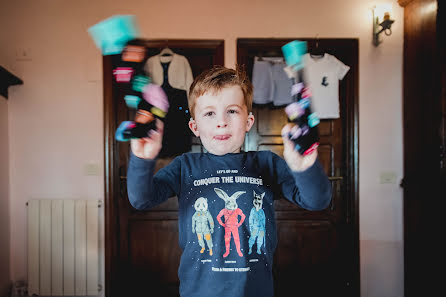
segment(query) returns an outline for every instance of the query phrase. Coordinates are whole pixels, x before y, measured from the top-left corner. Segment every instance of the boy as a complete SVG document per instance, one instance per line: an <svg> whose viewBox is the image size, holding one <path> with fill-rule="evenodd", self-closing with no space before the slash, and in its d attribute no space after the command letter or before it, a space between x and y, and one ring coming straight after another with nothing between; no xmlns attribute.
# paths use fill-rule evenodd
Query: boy
<svg viewBox="0 0 446 297"><path fill-rule="evenodd" d="M208 153L187 153L175 158L171 163L153 175L156 156L161 148L162 132L152 132L148 138L131 140L131 153L127 176L128 194L131 203L136 209L145 210L163 202L170 197L177 195L179 203L179 243L183 251L178 272L180 280L180 296L185 297L222 296L273 297L272 261L277 239L273 200L282 197L308 210L322 210L329 205L331 198L331 186L317 158L317 151L302 157L294 148L293 143L284 136L284 160L270 151L240 152L246 134L255 122L252 113L252 85L243 71L218 66L199 75L190 87L189 108L192 117L188 126L201 142ZM282 129L282 135L287 135L293 125L289 124ZM158 130L163 131L161 123Z"/></svg>

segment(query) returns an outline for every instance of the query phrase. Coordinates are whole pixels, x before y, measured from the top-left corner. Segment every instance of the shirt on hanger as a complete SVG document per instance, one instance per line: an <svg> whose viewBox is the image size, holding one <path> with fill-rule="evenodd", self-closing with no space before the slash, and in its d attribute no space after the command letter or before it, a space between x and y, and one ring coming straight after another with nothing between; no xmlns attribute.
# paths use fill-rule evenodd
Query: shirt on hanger
<svg viewBox="0 0 446 297"><path fill-rule="evenodd" d="M187 127L190 118L190 114L188 108L187 92L184 90L172 87L169 83L170 80L168 76L169 70L171 66L171 62L161 63L163 70L163 83L161 86L165 92L169 102L169 107L167 115L166 115L161 149L158 157L163 158L176 156L191 150L192 136L192 132Z"/></svg>
<svg viewBox="0 0 446 297"><path fill-rule="evenodd" d="M322 57L318 56L312 56L308 53L304 55L303 60L305 66L304 77L312 93L312 108L317 114L320 119L339 118L339 80L343 79L350 68L332 55L325 53Z"/></svg>
<svg viewBox="0 0 446 297"><path fill-rule="evenodd" d="M163 158L176 156L191 150L192 134L187 127L190 117L188 106L188 96L189 88L193 81L192 71L189 63L186 57L175 53L166 57L159 54L149 58L145 64L144 69L151 79L153 83L161 86L166 93L169 103L169 108L165 120L162 147L158 157Z"/></svg>
<svg viewBox="0 0 446 297"><path fill-rule="evenodd" d="M171 62L168 71L168 83L174 88L187 91L186 92L188 96L190 86L193 81L193 77L192 70L188 61L186 57L178 54L173 53L173 56L169 56L165 57L160 55L156 55L149 58L145 64L144 69L148 74L152 80L153 83L162 86L164 81L164 77L163 68L161 63Z"/></svg>
<svg viewBox="0 0 446 297"><path fill-rule="evenodd" d="M285 64L283 57L264 57L261 59L255 57L252 76L253 90L253 103L258 104L269 104L271 103L275 106L283 106L292 102L291 90L292 86L292 80L289 78L284 70Z"/></svg>

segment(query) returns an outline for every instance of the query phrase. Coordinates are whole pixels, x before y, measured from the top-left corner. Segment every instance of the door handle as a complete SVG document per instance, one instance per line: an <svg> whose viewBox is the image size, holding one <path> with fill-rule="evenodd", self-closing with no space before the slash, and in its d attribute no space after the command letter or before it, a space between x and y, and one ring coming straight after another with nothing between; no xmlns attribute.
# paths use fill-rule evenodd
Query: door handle
<svg viewBox="0 0 446 297"><path fill-rule="evenodd" d="M121 198L125 198L126 196L126 180L127 178L125 174L125 167L123 166L122 165L119 169L119 186L120 194Z"/></svg>
<svg viewBox="0 0 446 297"><path fill-rule="evenodd" d="M341 194L341 189L343 180L343 176L335 175L337 176L333 176L329 177L328 178L330 182L334 182L333 190L333 194L336 193L336 194L334 195L339 197ZM334 208L334 205L333 200L330 204L330 208L333 212Z"/></svg>
<svg viewBox="0 0 446 297"><path fill-rule="evenodd" d="M126 174L125 166L120 166L119 169L119 178L122 182L122 180L126 180L127 179Z"/></svg>

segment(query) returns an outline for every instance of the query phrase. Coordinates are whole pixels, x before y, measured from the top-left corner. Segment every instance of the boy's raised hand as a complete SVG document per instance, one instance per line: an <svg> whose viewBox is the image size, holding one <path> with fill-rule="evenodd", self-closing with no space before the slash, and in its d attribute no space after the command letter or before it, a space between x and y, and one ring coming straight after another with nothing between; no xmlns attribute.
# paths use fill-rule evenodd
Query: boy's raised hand
<svg viewBox="0 0 446 297"><path fill-rule="evenodd" d="M298 151L294 149L296 144L288 138L289 133L294 125L290 123L283 127L281 133L284 145L284 150L283 154L286 162L292 171L303 171L307 169L313 165L317 158L317 149L305 156L301 155Z"/></svg>
<svg viewBox="0 0 446 297"><path fill-rule="evenodd" d="M140 158L147 159L155 159L162 147L163 129L164 125L162 121L156 118L156 124L157 130L150 130L148 137L131 139L130 142L132 151L134 155Z"/></svg>

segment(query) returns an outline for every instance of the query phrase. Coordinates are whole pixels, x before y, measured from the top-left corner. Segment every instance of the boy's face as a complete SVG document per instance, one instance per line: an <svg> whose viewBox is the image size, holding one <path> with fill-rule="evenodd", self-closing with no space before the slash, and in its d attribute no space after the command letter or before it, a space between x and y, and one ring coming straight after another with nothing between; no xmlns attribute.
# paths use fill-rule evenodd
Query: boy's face
<svg viewBox="0 0 446 297"><path fill-rule="evenodd" d="M195 110L195 118L189 122L189 126L195 136L200 137L202 143L206 150L211 153L217 155L221 155L240 152L240 149L243 144L246 132L250 130L254 122L254 115L248 115L247 106L245 105L243 93L239 86L230 86L222 89L219 93L214 94L206 93L196 99Z"/></svg>

